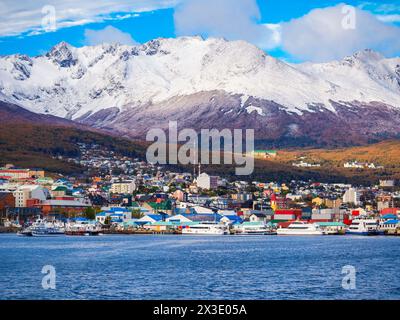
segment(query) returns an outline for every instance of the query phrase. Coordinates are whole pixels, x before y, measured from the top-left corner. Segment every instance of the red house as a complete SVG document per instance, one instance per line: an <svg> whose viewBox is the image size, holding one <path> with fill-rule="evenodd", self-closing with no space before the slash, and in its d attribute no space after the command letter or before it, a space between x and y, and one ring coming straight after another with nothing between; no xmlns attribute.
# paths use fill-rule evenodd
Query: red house
<svg viewBox="0 0 400 320"><path fill-rule="evenodd" d="M399 208L385 208L380 211L380 215L392 214L397 215L400 210Z"/></svg>

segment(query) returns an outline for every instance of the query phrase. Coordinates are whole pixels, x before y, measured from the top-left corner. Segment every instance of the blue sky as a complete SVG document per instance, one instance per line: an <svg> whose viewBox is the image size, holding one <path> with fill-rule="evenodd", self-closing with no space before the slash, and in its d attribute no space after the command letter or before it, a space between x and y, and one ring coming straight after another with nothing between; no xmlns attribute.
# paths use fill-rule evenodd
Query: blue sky
<svg viewBox="0 0 400 320"><path fill-rule="evenodd" d="M295 62L300 61L327 61L341 58L356 51L369 48L382 52L385 56L400 56L400 0L374 1L346 0L346 2L333 0L150 0L105 0L96 2L85 0L34 0L27 3L11 0L0 0L0 12L3 20L0 24L0 55L19 53L31 55L43 54L56 44L65 41L75 46L94 45L103 42L142 43L158 37L171 37L200 34L205 37L211 36L224 37L230 40L245 40L253 43L274 56ZM354 12L349 9L346 5L354 6ZM343 21L347 26L343 27Z"/></svg>

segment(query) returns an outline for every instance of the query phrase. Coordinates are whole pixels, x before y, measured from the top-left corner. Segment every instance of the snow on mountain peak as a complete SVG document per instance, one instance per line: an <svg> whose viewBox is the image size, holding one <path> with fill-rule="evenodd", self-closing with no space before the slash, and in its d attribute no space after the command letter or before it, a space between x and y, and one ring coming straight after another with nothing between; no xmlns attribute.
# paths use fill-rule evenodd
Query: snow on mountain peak
<svg viewBox="0 0 400 320"><path fill-rule="evenodd" d="M342 61L343 64L352 66L357 65L364 65L380 63L378 62L385 59L383 55L377 52L370 49L366 49L357 52L350 56L345 57Z"/></svg>
<svg viewBox="0 0 400 320"><path fill-rule="evenodd" d="M270 56L255 46L244 41L229 41L217 38L181 37L174 39L159 38L140 45L132 46L116 44L106 44L76 48L67 43L62 42L52 48L46 55L32 58L14 55L0 58L0 93L16 103L33 111L41 113L50 113L58 116L75 118L110 107L126 108L130 105L145 105L149 103L158 103L174 97L215 90L273 101L290 111L300 113L306 110L312 111L311 105L324 104L328 109L335 111L330 101L361 101L366 102L377 101L400 107L400 98L399 59L385 59L380 55L370 50L363 51L341 61L322 64L307 64L291 65Z"/></svg>
<svg viewBox="0 0 400 320"><path fill-rule="evenodd" d="M61 67L70 67L76 64L77 60L75 58L73 53L72 46L65 42L62 42L52 48L46 55L46 56Z"/></svg>
<svg viewBox="0 0 400 320"><path fill-rule="evenodd" d="M371 49L364 49L366 50L359 51L354 54L353 57L360 60L360 61L367 62L373 62L383 60L385 57L381 54Z"/></svg>

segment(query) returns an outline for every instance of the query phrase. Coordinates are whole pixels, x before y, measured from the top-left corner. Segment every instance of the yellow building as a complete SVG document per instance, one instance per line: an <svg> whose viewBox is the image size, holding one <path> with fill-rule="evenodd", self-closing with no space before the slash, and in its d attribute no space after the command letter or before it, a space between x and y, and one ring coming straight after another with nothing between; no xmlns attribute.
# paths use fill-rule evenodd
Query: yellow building
<svg viewBox="0 0 400 320"><path fill-rule="evenodd" d="M29 170L29 176L31 177L40 178L44 178L45 176L45 171L43 170Z"/></svg>
<svg viewBox="0 0 400 320"><path fill-rule="evenodd" d="M136 185L134 181L125 181L121 182L117 182L112 184L110 190L111 193L116 194L132 194L136 189Z"/></svg>
<svg viewBox="0 0 400 320"><path fill-rule="evenodd" d="M320 198L321 197L317 197L312 199L312 203L317 206L322 206L320 205L324 204L324 199Z"/></svg>

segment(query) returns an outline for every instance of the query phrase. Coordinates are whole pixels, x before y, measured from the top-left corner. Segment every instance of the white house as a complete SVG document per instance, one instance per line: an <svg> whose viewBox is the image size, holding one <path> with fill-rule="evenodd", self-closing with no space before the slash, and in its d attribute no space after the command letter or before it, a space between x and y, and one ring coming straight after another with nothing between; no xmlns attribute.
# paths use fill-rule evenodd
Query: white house
<svg viewBox="0 0 400 320"><path fill-rule="evenodd" d="M249 221L252 222L266 222L272 219L273 214L271 210L271 212L265 211L256 211L258 212L253 212L249 217Z"/></svg>
<svg viewBox="0 0 400 320"><path fill-rule="evenodd" d="M147 214L145 215L139 219L138 218L138 222L147 223L145 222L152 223L153 223L164 220L162 215L154 214Z"/></svg>
<svg viewBox="0 0 400 320"><path fill-rule="evenodd" d="M360 203L360 193L354 188L349 188L345 193L343 197L343 203L351 203L355 205L359 205Z"/></svg>
<svg viewBox="0 0 400 320"><path fill-rule="evenodd" d="M208 190L210 189L214 189L218 188L218 177L216 176L211 176L206 173L202 173L196 178L197 187Z"/></svg>
<svg viewBox="0 0 400 320"><path fill-rule="evenodd" d="M111 185L110 192L116 194L132 194L136 189L136 185L135 181L131 180L132 181L124 181L116 182Z"/></svg>
<svg viewBox="0 0 400 320"><path fill-rule="evenodd" d="M26 207L27 201L29 199L37 199L41 201L45 201L50 195L49 191L45 188L39 185L23 185L19 187L14 191L15 202L15 206L18 207Z"/></svg>
<svg viewBox="0 0 400 320"><path fill-rule="evenodd" d="M192 214L214 214L213 210L205 207L199 206L194 206L190 209Z"/></svg>
<svg viewBox="0 0 400 320"><path fill-rule="evenodd" d="M110 207L112 208L108 208L105 210L96 215L96 221L100 222L100 223L104 224L107 217L111 217L111 221L120 222L126 222L132 220L132 213L129 209L120 207Z"/></svg>

